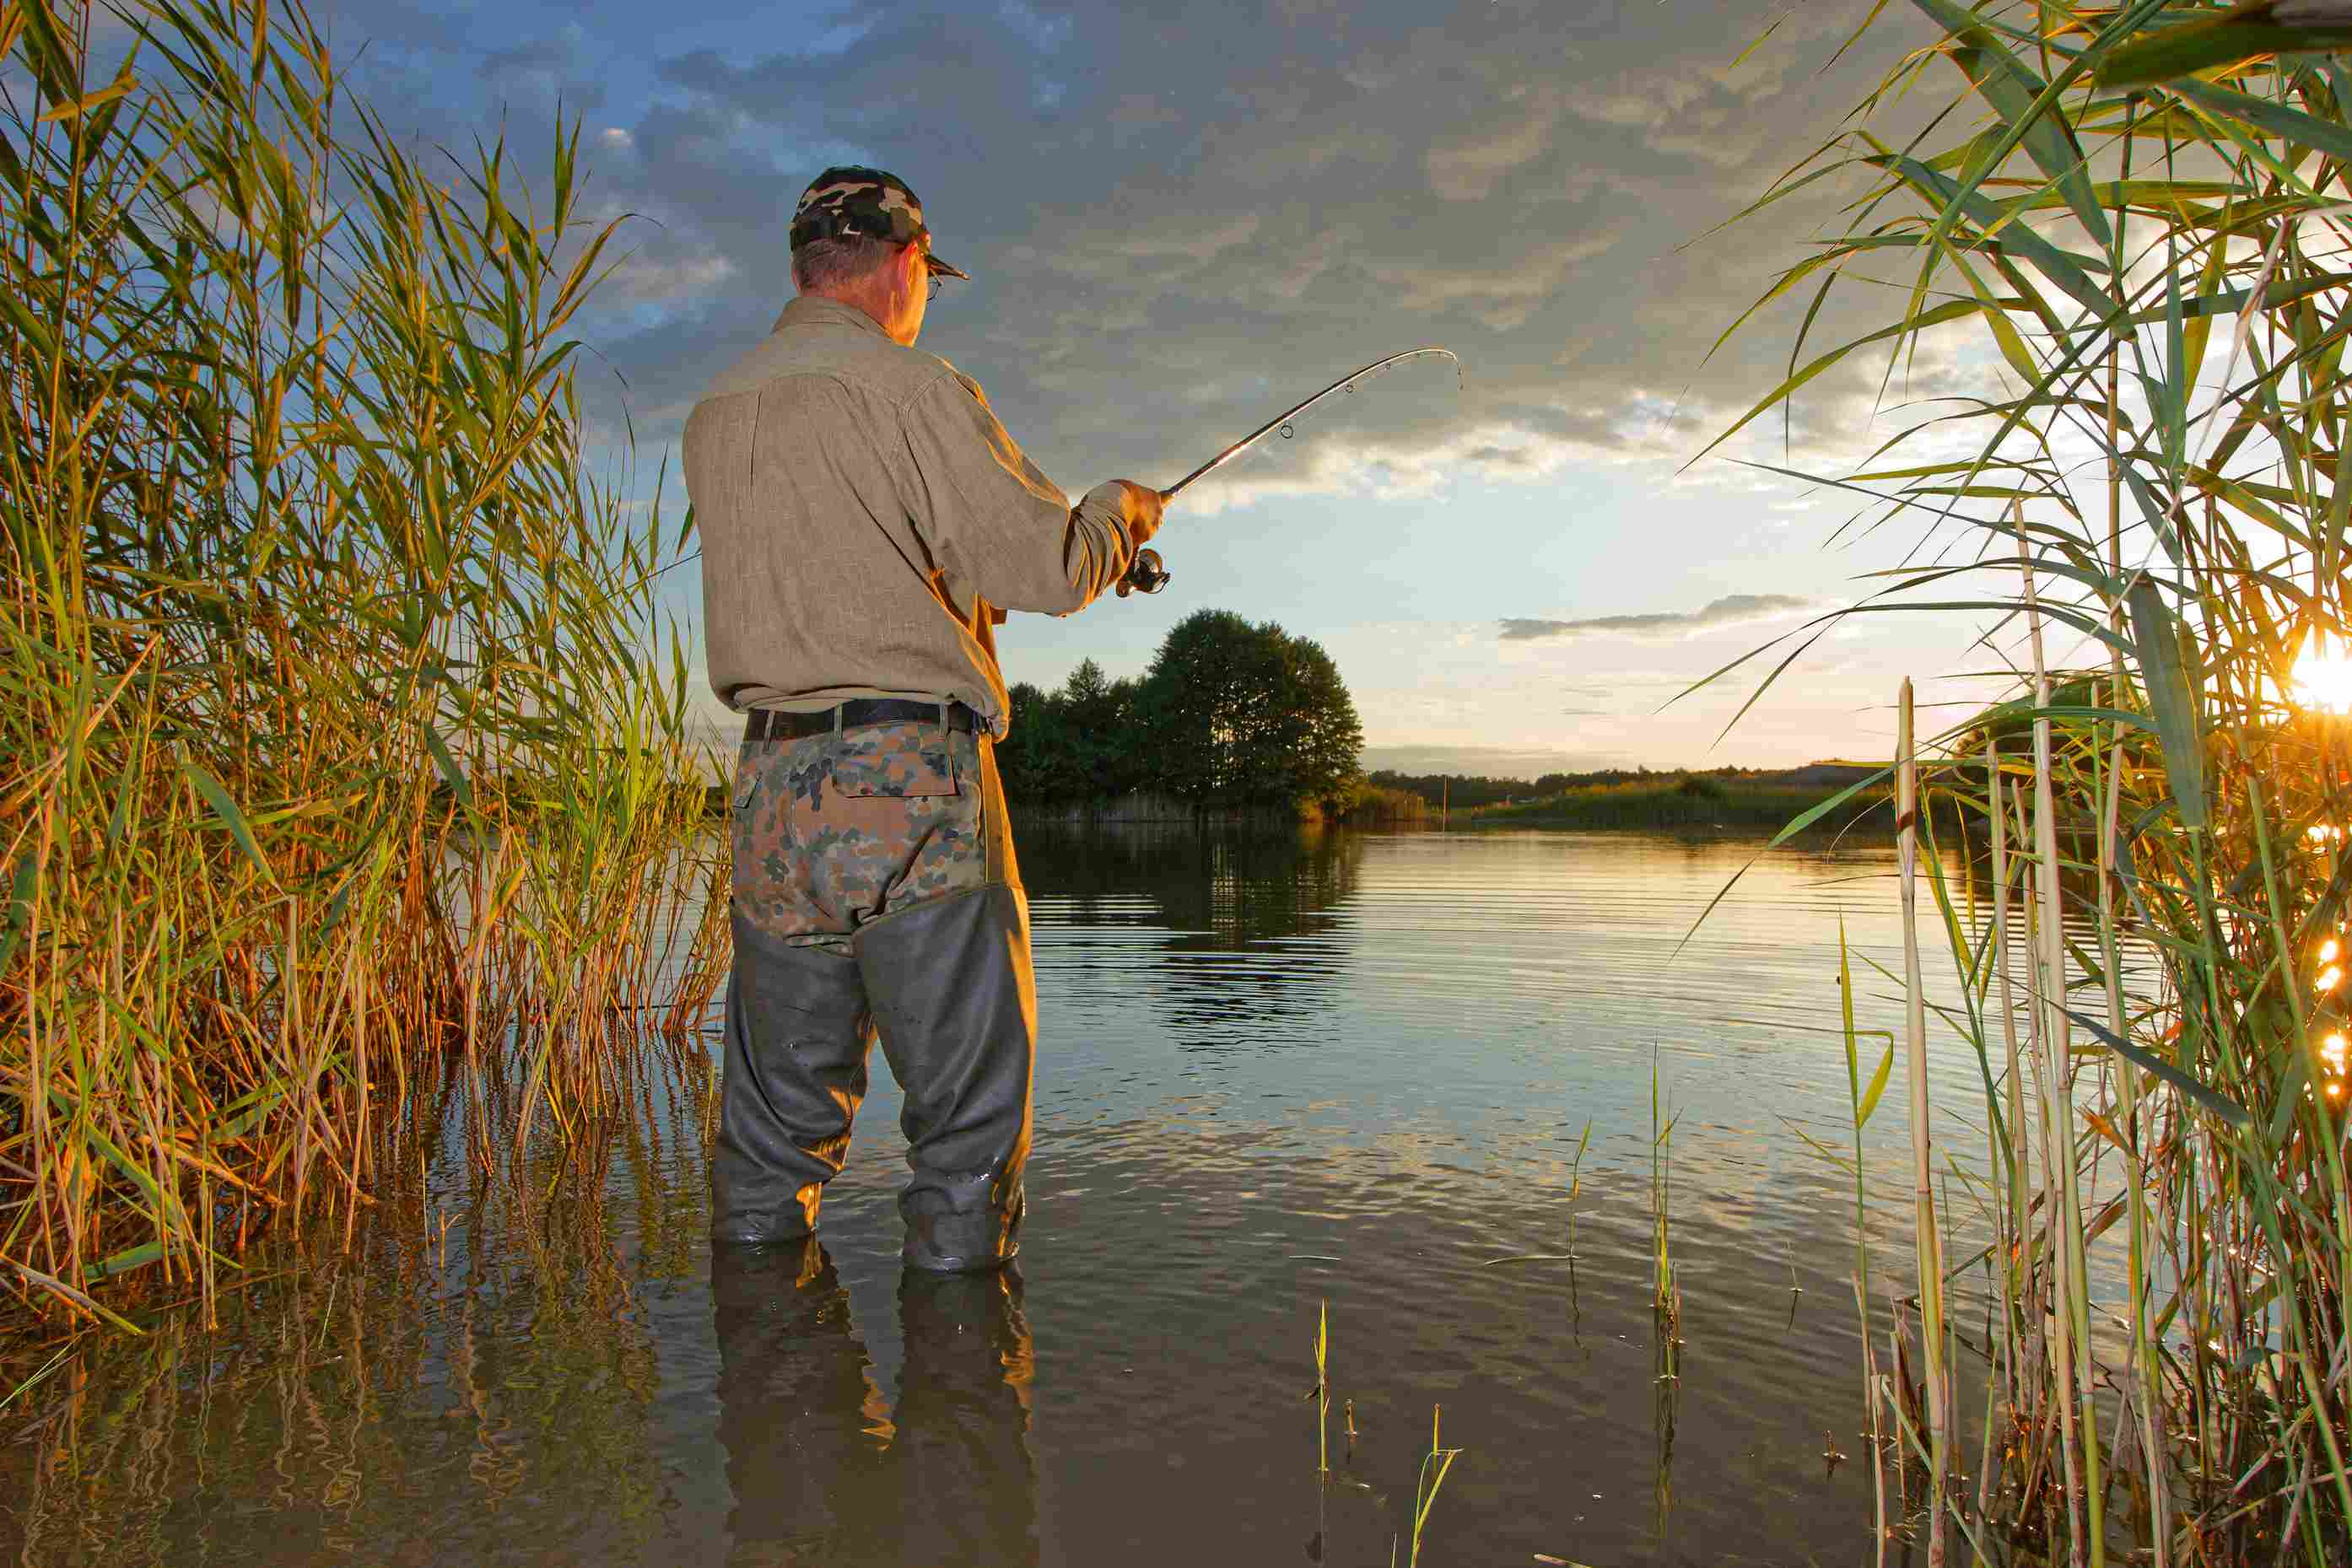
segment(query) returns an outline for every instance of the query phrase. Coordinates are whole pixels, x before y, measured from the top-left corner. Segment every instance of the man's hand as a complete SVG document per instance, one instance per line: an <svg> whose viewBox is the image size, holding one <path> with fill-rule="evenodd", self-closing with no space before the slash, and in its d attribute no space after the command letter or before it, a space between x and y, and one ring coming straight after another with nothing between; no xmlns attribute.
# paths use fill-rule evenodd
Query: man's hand
<svg viewBox="0 0 2352 1568"><path fill-rule="evenodd" d="M1139 549L1150 541L1159 528L1165 502L1163 495L1155 489L1126 480L1115 481L1122 489L1124 519L1133 548Z"/></svg>

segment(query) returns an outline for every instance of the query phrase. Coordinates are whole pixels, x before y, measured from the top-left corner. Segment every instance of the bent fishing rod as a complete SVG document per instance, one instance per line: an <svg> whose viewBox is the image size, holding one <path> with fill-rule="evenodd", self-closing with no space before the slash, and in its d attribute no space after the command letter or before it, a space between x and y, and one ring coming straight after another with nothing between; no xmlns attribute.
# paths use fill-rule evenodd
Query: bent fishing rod
<svg viewBox="0 0 2352 1568"><path fill-rule="evenodd" d="M1352 393L1359 383L1400 363L1425 357L1443 357L1461 365L1457 356L1445 349L1423 346L1389 356L1349 373L1274 417L1229 446L1160 493L1163 507L1188 486L1247 451L1265 437L1277 432L1286 440L1294 434L1294 423L1333 394ZM1158 593L1171 578L1156 549L1140 549L1115 589L1121 599L1133 592Z"/></svg>

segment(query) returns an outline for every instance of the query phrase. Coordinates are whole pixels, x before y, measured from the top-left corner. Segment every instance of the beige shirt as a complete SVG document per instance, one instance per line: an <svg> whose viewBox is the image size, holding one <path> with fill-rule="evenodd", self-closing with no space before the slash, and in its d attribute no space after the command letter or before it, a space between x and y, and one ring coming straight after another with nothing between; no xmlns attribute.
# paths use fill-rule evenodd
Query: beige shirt
<svg viewBox="0 0 2352 1568"><path fill-rule="evenodd" d="M992 633L1006 609L1068 614L1117 583L1133 551L1124 523L1124 493L1115 483L1096 487L1076 507L1028 460L992 413L979 386L940 358L895 342L862 310L804 296L787 305L771 335L718 378L689 415L683 441L683 467L699 532L709 684L730 708L814 709L854 698L886 696L962 701L1003 732L1008 704Z"/></svg>

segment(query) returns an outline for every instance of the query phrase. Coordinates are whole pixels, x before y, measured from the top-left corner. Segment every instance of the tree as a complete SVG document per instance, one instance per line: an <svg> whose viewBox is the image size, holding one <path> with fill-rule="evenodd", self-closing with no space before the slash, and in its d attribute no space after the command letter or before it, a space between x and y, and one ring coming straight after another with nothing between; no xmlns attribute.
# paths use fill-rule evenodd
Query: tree
<svg viewBox="0 0 2352 1568"><path fill-rule="evenodd" d="M1254 626L1232 612L1202 609L1171 628L1143 678L1133 707L1149 744L1148 761L1154 786L1202 807L1285 806L1344 799L1354 783L1362 728L1351 700L1328 653L1308 639L1290 637L1273 622Z"/></svg>

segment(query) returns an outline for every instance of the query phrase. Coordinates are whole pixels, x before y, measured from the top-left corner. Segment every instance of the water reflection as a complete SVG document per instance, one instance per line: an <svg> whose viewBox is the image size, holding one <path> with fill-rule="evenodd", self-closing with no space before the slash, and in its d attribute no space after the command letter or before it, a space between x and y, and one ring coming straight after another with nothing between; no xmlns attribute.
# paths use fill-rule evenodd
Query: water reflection
<svg viewBox="0 0 2352 1568"><path fill-rule="evenodd" d="M1556 834L1280 837L1024 833L1039 956L1039 1136L1021 1280L901 1280L894 1086L876 1083L867 1140L828 1198L825 1251L712 1258L705 1236L711 1064L685 1053L566 1101L562 1150L551 1115L500 1183L476 1183L465 1150L508 1134L524 1076L420 1078L385 1171L428 1166L417 1186L388 1189L359 1233L250 1260L266 1278L225 1301L220 1333L167 1313L146 1340L93 1339L0 1418L0 1561L50 1564L560 1563L1138 1563L1383 1562L1409 1518L1433 1404L1464 1450L1430 1519L1423 1563L1856 1561L1869 1545L1870 1467L1823 1464L1824 1433L1859 1457L1853 1186L1796 1138L1849 1141L1836 979L1841 916L1862 973L1900 965L1891 856L1882 846L1778 855L1750 872L1687 950L1690 924L1757 846ZM1670 1343L1656 1322L1650 1075L1654 1054L1675 1105L1674 1262L1685 1312ZM1895 1281L1909 1269L1903 1117L1882 1111L1867 1134L1874 1276ZM1939 1034L1930 1065L1940 1113L1980 1095L1975 1053ZM1329 1302L1333 1477L1318 1482L1312 1339ZM1866 980L1858 1026L1899 1029L1900 998ZM0 1363L0 1394L39 1364Z"/></svg>
<svg viewBox="0 0 2352 1568"><path fill-rule="evenodd" d="M1367 842L1360 835L1318 829L1199 831L1165 824L1139 824L1089 830L1024 830L1020 849L1034 884L1054 888L1054 915L1103 933L1138 929L1154 934L1147 964L1127 944L1104 944L1094 969L1103 983L1141 995L1183 1048L1211 1053L1294 1043L1333 1013L1354 946L1339 910L1357 890Z"/></svg>
<svg viewBox="0 0 2352 1568"><path fill-rule="evenodd" d="M1084 831L1043 823L1021 828L1019 845L1024 866L1032 868L1033 889L1068 902L1071 914L1087 924L1129 922L1146 912L1156 927L1180 934L1193 946L1241 950L1254 944L1328 930L1328 913L1355 891L1368 842L1361 835L1321 829L1200 831L1171 824L1114 824Z"/></svg>
<svg viewBox="0 0 2352 1568"><path fill-rule="evenodd" d="M906 1353L895 1412L889 1406L854 1319L849 1294L823 1247L813 1238L802 1249L720 1248L713 1254L711 1288L719 1359L719 1434L732 1496L730 1563L818 1561L835 1565L947 1563L1035 1563L1034 1466L1027 1442L1034 1355L1016 1267L980 1277L903 1272L897 1299Z"/></svg>

